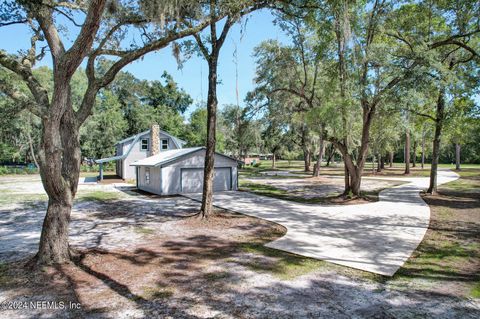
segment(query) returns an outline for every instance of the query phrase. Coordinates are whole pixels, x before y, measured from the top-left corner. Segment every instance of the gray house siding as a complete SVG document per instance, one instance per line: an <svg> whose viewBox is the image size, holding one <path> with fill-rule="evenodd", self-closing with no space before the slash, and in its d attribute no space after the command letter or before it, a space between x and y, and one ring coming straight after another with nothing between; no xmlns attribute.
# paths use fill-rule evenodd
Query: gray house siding
<svg viewBox="0 0 480 319"><path fill-rule="evenodd" d="M120 161L120 169L117 173L117 175L124 179L136 179L136 169L131 164L146 157L150 156L150 134L147 132L139 137L137 141L134 139L128 141L117 145L117 149L121 149L123 155L131 148L131 143L135 142L130 152L126 158ZM160 140L164 139L168 139L168 145L169 149L176 149L177 147L171 138L167 136L160 132ZM148 139L149 147L149 151L141 150L141 143L142 139Z"/></svg>
<svg viewBox="0 0 480 319"><path fill-rule="evenodd" d="M160 167L139 167L139 175L137 181L139 189L152 193L157 194L161 194L161 175L162 173ZM146 171L149 170L150 181L147 184L146 177Z"/></svg>
<svg viewBox="0 0 480 319"><path fill-rule="evenodd" d="M122 160L118 160L115 164L116 164L116 175L118 176L122 176L123 174L123 162ZM122 144L118 144L117 143L116 148L115 156L119 156L123 155L123 146Z"/></svg>
<svg viewBox="0 0 480 319"><path fill-rule="evenodd" d="M190 193L201 192L203 191L204 175L204 168L181 168L181 193ZM213 190L214 192L218 191L231 190L233 189L232 178L232 167L215 167L214 173L213 184Z"/></svg>
<svg viewBox="0 0 480 319"><path fill-rule="evenodd" d="M162 168L163 180L163 188L162 190L164 194L178 194L182 192L181 187L181 168L204 168L205 150L201 150L190 155L186 158L179 159ZM217 154L215 157L215 168L226 167L232 167L232 178L233 190L237 190L237 162L229 158Z"/></svg>
<svg viewBox="0 0 480 319"><path fill-rule="evenodd" d="M145 158L149 156L149 151L141 151L140 146L142 137L136 141L132 140L124 144L124 148L125 152L129 150L131 146L131 143L136 142L128 155L123 161L123 171L124 173L122 177L124 179L135 179L136 175L134 167L130 166L133 162Z"/></svg>
<svg viewBox="0 0 480 319"><path fill-rule="evenodd" d="M140 178L145 176L140 176L138 182L138 188L155 194L164 195L172 195L182 193L182 171L189 170L189 169L193 172L196 170L202 170L203 173L205 150L203 149L196 152L163 165L159 171L155 171L155 180L156 178L155 184L161 187L157 190L153 190L151 186L145 185L145 181ZM218 180L215 184L224 185L228 184L230 190L237 190L238 183L237 178L237 162L234 160L216 153L215 160L215 168L218 170L222 170L227 169L230 174L227 181ZM145 166L140 166L140 175L145 175ZM153 176L150 177L152 184ZM150 174L152 174L152 166L151 169Z"/></svg>

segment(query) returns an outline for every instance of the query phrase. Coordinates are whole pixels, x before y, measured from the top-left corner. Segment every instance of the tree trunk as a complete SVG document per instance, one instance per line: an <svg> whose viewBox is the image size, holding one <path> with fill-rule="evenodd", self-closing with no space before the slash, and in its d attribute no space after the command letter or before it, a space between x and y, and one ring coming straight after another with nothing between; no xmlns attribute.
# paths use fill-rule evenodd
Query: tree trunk
<svg viewBox="0 0 480 319"><path fill-rule="evenodd" d="M209 74L208 79L209 83L207 103L207 141L205 158L204 175L203 192L202 196L201 215L202 218L207 218L212 214L213 206L213 188L214 166L216 139L216 117L218 100L217 102L217 68L218 56L211 56L209 62Z"/></svg>
<svg viewBox="0 0 480 319"><path fill-rule="evenodd" d="M348 163L350 174L350 183L351 191L354 196L360 196L360 189L363 171L367 156L369 146L370 134L370 129L376 109L376 104L370 104L365 101L362 102L363 114L363 121L361 142L355 167L352 163L353 162L351 158L349 158L350 163Z"/></svg>
<svg viewBox="0 0 480 319"><path fill-rule="evenodd" d="M356 197L360 196L361 178L362 180L363 166L364 163L362 159L361 166L355 165L353 161L353 157L349 154L345 152L346 148L340 150L344 158L346 174L349 178L348 185L348 191L343 194L345 196L351 196Z"/></svg>
<svg viewBox="0 0 480 319"><path fill-rule="evenodd" d="M53 115L43 118L42 142L39 152L39 160L40 172L44 188L49 198L46 217L44 219L38 252L32 261L39 265L68 262L70 260L69 239L68 241L70 216L74 198L77 190L80 171L81 157L79 138L79 127L71 103L71 92L69 84L62 83L56 86L51 108L52 115L63 111L63 116L59 119Z"/></svg>
<svg viewBox="0 0 480 319"><path fill-rule="evenodd" d="M276 155L274 151L272 158L272 169L275 169L276 167Z"/></svg>
<svg viewBox="0 0 480 319"><path fill-rule="evenodd" d="M412 167L416 167L416 163L417 149L417 143L416 138L413 145L413 150L412 163Z"/></svg>
<svg viewBox="0 0 480 319"><path fill-rule="evenodd" d="M422 137L422 142L421 149L422 147L421 154L421 168L424 169L425 157L425 133L423 128Z"/></svg>
<svg viewBox="0 0 480 319"><path fill-rule="evenodd" d="M382 164L383 158L381 154L380 153L377 155L378 159L377 168L377 172L381 172L382 170L382 166L383 166Z"/></svg>
<svg viewBox="0 0 480 319"><path fill-rule="evenodd" d="M329 152L327 159L326 166L329 167L330 165L330 163L335 153L335 149L333 144L330 144L329 148L328 146Z"/></svg>
<svg viewBox="0 0 480 319"><path fill-rule="evenodd" d="M324 148L324 140L323 136L324 132L324 127L322 124L321 127L319 141L319 151L317 160L317 164L316 164L313 176L317 178L320 174L320 170L321 164L323 160Z"/></svg>
<svg viewBox="0 0 480 319"><path fill-rule="evenodd" d="M311 153L309 149L308 148L308 129L305 124L302 127L301 144L304 157L304 171L306 172L310 172L311 158Z"/></svg>
<svg viewBox="0 0 480 319"><path fill-rule="evenodd" d="M407 128L405 135L405 170L404 174L410 174L410 130Z"/></svg>
<svg viewBox="0 0 480 319"><path fill-rule="evenodd" d="M350 191L355 196L360 196L360 189L363 171L367 157L369 145L369 139L370 129L377 105L369 105L367 101L363 101L363 121L361 142L356 159L356 164L354 164L354 160L352 156L348 151L348 147L344 144L335 139L330 140L342 154L345 167L345 185L344 196L350 195Z"/></svg>
<svg viewBox="0 0 480 319"><path fill-rule="evenodd" d="M364 170L359 168L361 167L357 167L355 168L355 172L354 174L350 174L351 181L350 185L351 189L351 193L356 197L360 196L361 180L362 176L361 175L363 171Z"/></svg>
<svg viewBox="0 0 480 319"><path fill-rule="evenodd" d="M393 166L394 157L394 153L395 152L391 151L389 153L389 167L392 168Z"/></svg>
<svg viewBox="0 0 480 319"><path fill-rule="evenodd" d="M309 172L311 171L310 166L311 168L311 153L309 149L304 149L304 170L305 172Z"/></svg>
<svg viewBox="0 0 480 319"><path fill-rule="evenodd" d="M350 193L351 189L350 180L350 176L348 168L346 167L346 163L344 158L344 195L346 195Z"/></svg>
<svg viewBox="0 0 480 319"><path fill-rule="evenodd" d="M31 154L32 159L34 162L37 169L39 169L39 165L35 155L32 138L31 139L30 126L29 129L27 131L27 136L29 145L29 149Z"/></svg>
<svg viewBox="0 0 480 319"><path fill-rule="evenodd" d="M36 264L47 265L57 263L64 263L70 261L69 239L69 227L70 215L72 206L71 195L66 194L65 199L57 199L49 198L47 212L43 224L38 252L35 258Z"/></svg>
<svg viewBox="0 0 480 319"><path fill-rule="evenodd" d="M380 165L381 170L385 169L385 159L386 157L382 155L380 155L380 160L381 158Z"/></svg>
<svg viewBox="0 0 480 319"><path fill-rule="evenodd" d="M431 194L435 194L437 191L437 175L440 147L441 137L443 125L445 104L444 97L444 91L443 89L439 92L439 96L437 102L436 113L435 130L433 142L432 159L429 189L428 187L427 193Z"/></svg>
<svg viewBox="0 0 480 319"><path fill-rule="evenodd" d="M456 163L456 170L461 170L461 166L460 168L461 162L461 147L459 143L456 143L455 145L455 149L456 157L455 155Z"/></svg>
<svg viewBox="0 0 480 319"><path fill-rule="evenodd" d="M352 192L355 196L360 193L353 193L352 187L353 183L358 183L360 182L356 175L356 170L357 168L354 163L351 155L347 153L347 149L344 145L339 143L336 141L332 141L335 145L342 155L343 160L344 164L344 171L345 175L344 179L345 187L344 191L343 196L350 196ZM356 190L359 190L359 184ZM361 175L360 178L361 180Z"/></svg>
<svg viewBox="0 0 480 319"><path fill-rule="evenodd" d="M340 89L341 107L342 117L343 139L343 143L346 149L342 154L344 162L344 195L349 194L351 190L349 170L347 166L348 146L348 140L347 136L348 128L348 124L346 102L346 71L344 58L345 50L345 44L346 40L342 33L342 28L340 24L340 20L336 18L335 25L335 31L337 42L338 65L339 75Z"/></svg>

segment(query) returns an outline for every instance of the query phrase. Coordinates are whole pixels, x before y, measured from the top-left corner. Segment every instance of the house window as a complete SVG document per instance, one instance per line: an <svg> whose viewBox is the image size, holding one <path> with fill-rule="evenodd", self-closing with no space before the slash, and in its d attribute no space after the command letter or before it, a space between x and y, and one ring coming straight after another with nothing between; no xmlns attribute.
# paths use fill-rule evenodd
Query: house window
<svg viewBox="0 0 480 319"><path fill-rule="evenodd" d="M149 140L147 139L141 139L141 144L140 146L142 151L148 151L149 149Z"/></svg>
<svg viewBox="0 0 480 319"><path fill-rule="evenodd" d="M149 185L150 181L150 170L149 168L145 168L145 184L148 185Z"/></svg>
<svg viewBox="0 0 480 319"><path fill-rule="evenodd" d="M161 150L168 150L169 146L168 148L168 139L162 139L161 142Z"/></svg>

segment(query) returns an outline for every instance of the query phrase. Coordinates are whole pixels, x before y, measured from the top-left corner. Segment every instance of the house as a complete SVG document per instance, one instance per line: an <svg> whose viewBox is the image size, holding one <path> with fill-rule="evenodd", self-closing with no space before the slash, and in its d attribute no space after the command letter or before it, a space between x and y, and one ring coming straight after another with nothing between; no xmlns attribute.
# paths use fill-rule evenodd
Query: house
<svg viewBox="0 0 480 319"><path fill-rule="evenodd" d="M152 155L157 153L171 150L182 149L185 142L175 137L164 131L160 130L159 125L155 124L148 130L122 140L115 144L116 150L115 156L94 161L100 165L100 180L103 180L103 164L109 162L116 161L116 175L124 179L136 179L136 168L130 165L139 160L144 159Z"/></svg>
<svg viewBox="0 0 480 319"><path fill-rule="evenodd" d="M206 147L195 147L163 151L150 157L135 162L131 165L136 168L137 180L137 188L152 193L160 195L172 195L184 193L193 193L202 192L203 188L203 180ZM238 172L237 168L239 162L235 159L219 153L215 153L215 158L213 190L216 191L238 190Z"/></svg>

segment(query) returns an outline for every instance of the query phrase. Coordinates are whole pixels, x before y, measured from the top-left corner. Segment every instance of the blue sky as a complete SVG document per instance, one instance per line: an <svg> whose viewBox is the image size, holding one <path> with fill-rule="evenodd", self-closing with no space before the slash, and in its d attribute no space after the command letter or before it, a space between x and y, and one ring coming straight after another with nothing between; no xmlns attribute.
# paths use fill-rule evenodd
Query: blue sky
<svg viewBox="0 0 480 319"><path fill-rule="evenodd" d="M287 37L279 28L273 24L273 17L267 10L254 13L249 16L246 24L237 23L231 30L221 51L218 69L220 85L218 87L218 99L220 105L232 103L236 103L235 82L235 72L234 53L236 45L237 53L239 97L241 104L247 92L253 89L253 81L255 74L255 62L252 55L254 48L264 40L271 39L276 39L284 43L289 41ZM150 80L159 79L164 70L173 75L175 79L192 97L197 102L206 100L208 87L207 77L208 73L208 65L202 57L192 56L184 65L180 71L169 47L161 51L147 55L143 60L132 63L125 69L140 78Z"/></svg>
<svg viewBox="0 0 480 319"><path fill-rule="evenodd" d="M268 10L261 10L249 15L246 23L238 23L231 29L220 54L218 71L219 75L218 95L219 105L236 103L235 82L235 69L234 56L235 46L237 50L239 99L242 104L246 93L254 88L253 80L255 75L255 61L252 55L254 48L264 40L275 39L285 43L289 42L288 37L273 22L274 17ZM165 70L172 75L179 86L189 93L196 103L206 100L208 87L207 83L208 69L206 61L202 57L192 56L184 65L180 71L169 47L160 51L148 54L142 59L132 63L123 69L130 72L140 79L155 80L161 80L161 76ZM12 53L20 49L28 49L30 35L24 26L15 25L7 27L0 28L0 48ZM40 65L51 65L50 59L48 55Z"/></svg>

